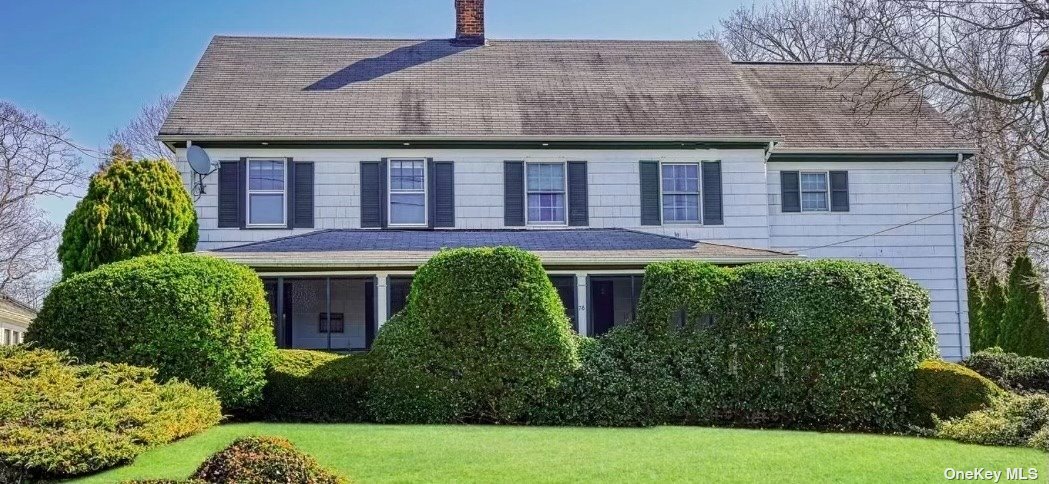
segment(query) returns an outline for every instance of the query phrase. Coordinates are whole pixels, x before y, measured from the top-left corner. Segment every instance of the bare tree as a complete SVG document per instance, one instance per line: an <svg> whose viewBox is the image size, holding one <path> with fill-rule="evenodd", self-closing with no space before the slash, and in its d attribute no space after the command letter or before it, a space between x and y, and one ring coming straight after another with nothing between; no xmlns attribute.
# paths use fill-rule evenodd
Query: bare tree
<svg viewBox="0 0 1049 484"><path fill-rule="evenodd" d="M59 230L37 205L42 197L71 195L72 190L83 181L85 176L79 156L83 150L66 140L67 130L59 125L51 124L34 114L22 110L12 104L0 100L0 292L31 303L41 295L42 278L54 262L54 246Z"/></svg>
<svg viewBox="0 0 1049 484"><path fill-rule="evenodd" d="M138 158L161 159L173 160L173 155L164 144L154 140L175 101L175 96L165 95L155 102L143 106L137 116L130 121L127 125L109 134L109 142L114 145L119 144L130 151L131 155Z"/></svg>

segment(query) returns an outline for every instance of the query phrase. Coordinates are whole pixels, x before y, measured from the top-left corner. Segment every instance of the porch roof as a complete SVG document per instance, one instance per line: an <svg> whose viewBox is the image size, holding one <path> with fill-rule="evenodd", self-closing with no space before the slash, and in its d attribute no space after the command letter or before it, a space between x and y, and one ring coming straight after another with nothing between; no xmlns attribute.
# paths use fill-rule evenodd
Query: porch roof
<svg viewBox="0 0 1049 484"><path fill-rule="evenodd" d="M639 268L652 262L681 259L700 260L725 264L743 263L798 258L793 253L702 242L660 234L624 229L401 230L338 229L321 231L231 247L204 253L261 269L291 269L295 270L338 269L414 268L422 264L442 248L513 246L535 253L547 267L594 267Z"/></svg>

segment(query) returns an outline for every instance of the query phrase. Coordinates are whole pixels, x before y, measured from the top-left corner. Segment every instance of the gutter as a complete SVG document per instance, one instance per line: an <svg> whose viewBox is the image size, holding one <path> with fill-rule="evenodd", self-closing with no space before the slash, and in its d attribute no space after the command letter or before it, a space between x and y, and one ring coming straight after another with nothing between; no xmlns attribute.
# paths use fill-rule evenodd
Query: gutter
<svg viewBox="0 0 1049 484"><path fill-rule="evenodd" d="M951 171L951 206L955 208L952 211L952 243L954 255L956 296L956 318L958 322L958 328L959 350L963 360L967 355L961 314L963 310L961 305L962 295L961 280L963 276L961 272L962 267L959 263L958 234L958 206L956 200L956 174L964 158L962 153L958 153L958 163Z"/></svg>
<svg viewBox="0 0 1049 484"><path fill-rule="evenodd" d="M314 135L272 136L204 135L182 134L159 134L153 139L164 142L193 140L197 142L218 141L257 141L262 142L307 141L360 142L403 141L407 142L416 141L488 141L501 142L534 141L538 142L551 141L629 142L633 141L648 142L727 142L764 143L781 140L779 136L736 136L722 137L700 136L644 136L600 135L520 135L516 136L496 135L382 135L352 136L320 136Z"/></svg>

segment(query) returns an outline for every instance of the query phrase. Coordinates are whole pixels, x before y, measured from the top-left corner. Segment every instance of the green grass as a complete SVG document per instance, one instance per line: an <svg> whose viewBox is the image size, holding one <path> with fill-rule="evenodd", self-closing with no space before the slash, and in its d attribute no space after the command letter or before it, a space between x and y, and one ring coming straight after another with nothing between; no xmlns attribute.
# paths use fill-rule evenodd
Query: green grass
<svg viewBox="0 0 1049 484"><path fill-rule="evenodd" d="M143 454L133 464L83 479L79 482L119 482L126 479L157 478L185 478L205 459L240 435L283 435L324 464L356 482L490 482L495 481L544 482L723 481L748 482L759 481L944 482L944 468L970 469L977 467L1000 470L1010 467L1037 468L1042 481L1048 474L1046 454L1030 449L985 447L931 439L875 435L682 427L628 429L461 426L326 425L253 423L224 425L188 439Z"/></svg>

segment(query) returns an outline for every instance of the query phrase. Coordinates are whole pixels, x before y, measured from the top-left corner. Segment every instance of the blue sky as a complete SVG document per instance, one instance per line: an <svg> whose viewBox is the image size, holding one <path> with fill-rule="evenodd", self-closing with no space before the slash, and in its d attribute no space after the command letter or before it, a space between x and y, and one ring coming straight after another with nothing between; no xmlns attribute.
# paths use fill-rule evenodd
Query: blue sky
<svg viewBox="0 0 1049 484"><path fill-rule="evenodd" d="M0 29L0 42L5 54L0 60L0 98L67 126L73 139L86 147L103 147L108 133L126 123L142 105L153 101L163 94L178 94L211 37L217 34L409 38L444 38L454 34L453 0L338 0L290 1L263 0L158 2L125 0L68 0L53 2L4 2L4 29ZM488 0L486 5L487 33L490 38L560 38L695 39L742 2L749 5L752 0ZM76 200L46 203L54 220L63 220Z"/></svg>

